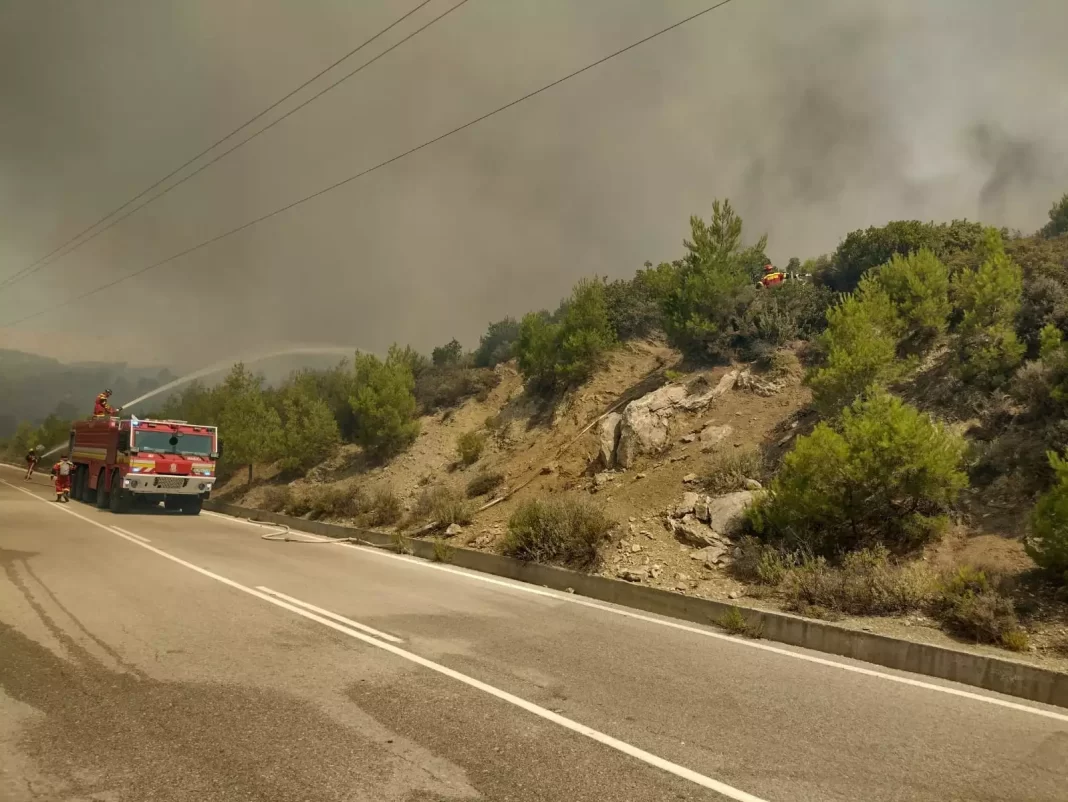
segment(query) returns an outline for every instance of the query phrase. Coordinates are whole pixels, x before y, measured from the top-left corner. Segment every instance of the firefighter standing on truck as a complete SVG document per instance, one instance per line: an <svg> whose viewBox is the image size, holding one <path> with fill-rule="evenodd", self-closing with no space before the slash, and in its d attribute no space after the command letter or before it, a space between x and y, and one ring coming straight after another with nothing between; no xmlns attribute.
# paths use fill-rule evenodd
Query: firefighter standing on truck
<svg viewBox="0 0 1068 802"><path fill-rule="evenodd" d="M51 474L53 478L57 501L68 501L71 485L71 475L73 467L65 453L52 467Z"/></svg>
<svg viewBox="0 0 1068 802"><path fill-rule="evenodd" d="M110 407L109 400L112 393L111 389L106 389L96 397L93 414L94 417L106 417L116 414L121 411L121 407L117 408Z"/></svg>

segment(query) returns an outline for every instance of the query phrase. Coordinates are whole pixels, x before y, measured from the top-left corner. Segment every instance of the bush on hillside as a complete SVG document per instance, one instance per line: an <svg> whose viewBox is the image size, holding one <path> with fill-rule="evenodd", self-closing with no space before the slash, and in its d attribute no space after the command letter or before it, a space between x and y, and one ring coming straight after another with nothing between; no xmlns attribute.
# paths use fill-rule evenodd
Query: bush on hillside
<svg viewBox="0 0 1068 802"><path fill-rule="evenodd" d="M894 304L886 293L872 284L863 286L827 311L828 328L819 340L820 347L826 354L824 365L810 372L806 380L813 392L813 405L826 417L832 417L849 405L871 386L889 384L902 376L908 365L897 359L897 346L901 328L901 322Z"/></svg>
<svg viewBox="0 0 1068 802"><path fill-rule="evenodd" d="M862 280L872 282L886 293L896 308L902 323L901 333L906 340L920 346L929 345L946 331L952 307L949 298L949 273L946 267L930 249L924 248L904 256L896 254L885 264L869 272Z"/></svg>
<svg viewBox="0 0 1068 802"><path fill-rule="evenodd" d="M1048 460L1056 475L1055 485L1039 499L1031 514L1031 533L1026 542L1026 550L1039 566L1068 582L1068 461L1053 452L1048 452Z"/></svg>
<svg viewBox="0 0 1068 802"><path fill-rule="evenodd" d="M563 497L523 502L511 516L504 544L504 554L535 562L558 563L582 569L592 568L599 561L599 547L607 541L614 524L599 507L577 498Z"/></svg>
<svg viewBox="0 0 1068 802"><path fill-rule="evenodd" d="M403 515L403 506L401 500L390 487L380 487L373 492L369 498L363 499L358 513L361 524L369 526L387 526L397 523Z"/></svg>
<svg viewBox="0 0 1068 802"><path fill-rule="evenodd" d="M745 312L739 332L739 343L745 356L759 356L757 352L763 348L775 348L796 340L810 340L819 335L826 327L826 315L832 301L832 293L825 287L802 281L787 281L777 286L757 292Z"/></svg>
<svg viewBox="0 0 1068 802"><path fill-rule="evenodd" d="M822 557L807 559L786 571L783 577L783 591L789 608L804 612L811 609L856 615L898 615L924 609L933 598L936 590L935 578L924 563L895 564L884 547L878 546L846 554L839 565L831 565Z"/></svg>
<svg viewBox="0 0 1068 802"><path fill-rule="evenodd" d="M454 366L460 365L464 358L463 347L455 338L448 343L442 346L433 348L431 355L431 362L433 366L438 367Z"/></svg>
<svg viewBox="0 0 1068 802"><path fill-rule="evenodd" d="M466 494L468 498L473 498L485 495L495 490L503 484L505 478L503 474L498 472L485 472L475 475L468 483L466 489Z"/></svg>
<svg viewBox="0 0 1068 802"><path fill-rule="evenodd" d="M483 435L476 431L463 433L457 440L457 451L461 462L466 466L472 465L479 460L483 452L485 445L485 439Z"/></svg>
<svg viewBox="0 0 1068 802"><path fill-rule="evenodd" d="M866 546L881 544L897 552L921 545L940 531L941 516L968 482L961 469L964 453L964 441L921 412L884 391L878 390L844 410L837 430L821 422L809 436L799 437L765 496L750 510L751 525L765 539L800 547L816 555L832 556Z"/></svg>
<svg viewBox="0 0 1068 802"><path fill-rule="evenodd" d="M519 337L514 346L519 368L532 391L547 394L585 382L602 363L607 352L615 342L608 315L604 284L598 280L582 280L575 287L571 296L552 317L543 312L527 314L520 325Z"/></svg>
<svg viewBox="0 0 1068 802"><path fill-rule="evenodd" d="M1018 648L1020 628L1012 600L997 589L984 572L965 565L943 578L934 611L948 631L980 643L1000 643L1011 648Z"/></svg>
<svg viewBox="0 0 1068 802"><path fill-rule="evenodd" d="M1006 383L1022 360L1025 348L1015 334L1014 323L1021 306L1022 292L1022 271L1006 254L1001 236L995 229L987 229L980 249L984 259L978 268L962 270L953 281L953 296L962 319L957 328L959 369L962 379L978 386L994 389Z"/></svg>
<svg viewBox="0 0 1068 802"><path fill-rule="evenodd" d="M705 491L713 495L718 495L746 489L747 480L761 480L763 472L763 459L759 451L755 449L716 451L709 460L701 476L701 484Z"/></svg>
<svg viewBox="0 0 1068 802"><path fill-rule="evenodd" d="M1049 221L1041 230L1041 235L1048 238L1056 237L1061 235L1068 234L1068 193L1066 193L1058 202L1054 203L1049 212Z"/></svg>
<svg viewBox="0 0 1068 802"><path fill-rule="evenodd" d="M447 365L442 367L434 366L422 371L415 380L413 392L419 407L425 414L458 406L469 398L484 400L488 395L501 381L501 377L490 368L471 368L460 365Z"/></svg>
<svg viewBox="0 0 1068 802"><path fill-rule="evenodd" d="M512 358L514 344L519 338L519 323L513 318L507 317L502 320L489 324L486 334L481 336L479 346L474 353L474 363L476 367L491 368Z"/></svg>
<svg viewBox="0 0 1068 802"><path fill-rule="evenodd" d="M417 501L412 511L415 518L437 522L440 527L446 527L454 523L464 525L469 524L473 515L471 507L460 494L449 488L442 486L434 486L424 490Z"/></svg>
<svg viewBox="0 0 1068 802"><path fill-rule="evenodd" d="M677 275L675 266L663 263L655 267L648 263L644 269L638 271L633 279L605 282L605 297L609 322L617 339L621 341L648 336L663 329L661 307L662 301L672 289Z"/></svg>
<svg viewBox="0 0 1068 802"><path fill-rule="evenodd" d="M287 485L276 486L265 487L263 494L263 500L261 505L264 510L271 512L285 512L290 505L291 497L290 489Z"/></svg>
<svg viewBox="0 0 1068 802"><path fill-rule="evenodd" d="M357 354L354 366L353 393L350 398L350 405L354 413L356 441L375 456L386 457L398 453L414 441L419 431L419 422L416 418L417 406L413 392L414 380L408 354L392 347L385 362L370 354Z"/></svg>
<svg viewBox="0 0 1068 802"><path fill-rule="evenodd" d="M904 256L926 248L942 260L956 253L973 249L982 237L982 225L964 220L956 220L949 224L924 223L916 220L891 222L884 226L854 231L847 235L834 253L831 266L824 274L824 278L832 289L846 293L857 287L866 271L889 262L895 255Z"/></svg>
<svg viewBox="0 0 1068 802"><path fill-rule="evenodd" d="M685 242L688 253L679 265L677 283L662 304L664 328L670 343L692 359L720 361L730 358L739 335L746 310L754 294L754 281L740 247L742 222L728 202L714 201L712 220L708 225L698 217L691 217L692 241ZM755 248L763 250L763 239Z"/></svg>
<svg viewBox="0 0 1068 802"><path fill-rule="evenodd" d="M321 462L335 452L340 440L337 423L328 405L322 400L302 392L299 387L294 386L283 391L283 444L281 466L287 469L307 469Z"/></svg>

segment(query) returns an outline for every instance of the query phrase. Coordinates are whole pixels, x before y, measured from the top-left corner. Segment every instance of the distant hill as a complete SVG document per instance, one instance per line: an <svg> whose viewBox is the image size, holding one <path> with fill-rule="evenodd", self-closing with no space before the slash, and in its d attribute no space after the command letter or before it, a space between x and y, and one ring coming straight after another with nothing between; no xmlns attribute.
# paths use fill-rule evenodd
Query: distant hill
<svg viewBox="0 0 1068 802"><path fill-rule="evenodd" d="M37 424L52 412L63 418L73 418L91 413L94 398L103 388L110 387L119 404L177 377L168 370L157 367L133 367L123 363L85 363L65 364L56 359L14 350L0 349L0 438L9 437L14 431L19 421L26 420Z"/></svg>

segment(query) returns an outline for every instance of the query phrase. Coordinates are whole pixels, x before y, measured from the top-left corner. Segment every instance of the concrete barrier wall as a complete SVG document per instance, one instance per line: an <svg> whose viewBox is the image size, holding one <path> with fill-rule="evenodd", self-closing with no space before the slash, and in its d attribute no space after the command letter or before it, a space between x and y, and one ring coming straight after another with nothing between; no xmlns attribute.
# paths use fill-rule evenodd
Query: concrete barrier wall
<svg viewBox="0 0 1068 802"><path fill-rule="evenodd" d="M451 565L562 591L569 590L581 596L699 624L713 624L732 608L739 610L751 626L758 628L766 639L914 673L949 680L1042 703L1068 707L1068 675L1011 660L893 638L781 613L755 609L615 580L460 547L449 547L447 560ZM354 537L379 547L396 547L399 540L387 534L248 509L212 500L204 507L224 514L287 526L295 530L333 538ZM433 542L407 538L404 542L413 555L425 559L436 559Z"/></svg>

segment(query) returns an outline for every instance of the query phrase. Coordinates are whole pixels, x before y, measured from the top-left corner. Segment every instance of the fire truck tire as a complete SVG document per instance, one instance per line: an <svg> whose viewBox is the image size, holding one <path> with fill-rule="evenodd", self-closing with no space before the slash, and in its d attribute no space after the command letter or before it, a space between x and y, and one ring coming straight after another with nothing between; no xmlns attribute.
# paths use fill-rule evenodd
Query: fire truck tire
<svg viewBox="0 0 1068 802"><path fill-rule="evenodd" d="M128 512L132 505L132 494L122 489L122 478L119 471L115 471L112 475L111 489L109 505L111 512L117 514L123 514Z"/></svg>
<svg viewBox="0 0 1068 802"><path fill-rule="evenodd" d="M95 498L96 507L100 509L106 509L109 507L110 497L106 489L107 485L107 476L105 470L102 469L99 473Z"/></svg>
<svg viewBox="0 0 1068 802"><path fill-rule="evenodd" d="M192 496L183 498L181 508L182 514L187 515L199 515L202 508L202 498L199 496Z"/></svg>
<svg viewBox="0 0 1068 802"><path fill-rule="evenodd" d="M164 509L172 511L176 511L182 509L182 501L181 497L172 495L164 496Z"/></svg>
<svg viewBox="0 0 1068 802"><path fill-rule="evenodd" d="M81 466L77 466L71 479L71 498L76 501L81 500L81 484L83 472Z"/></svg>

